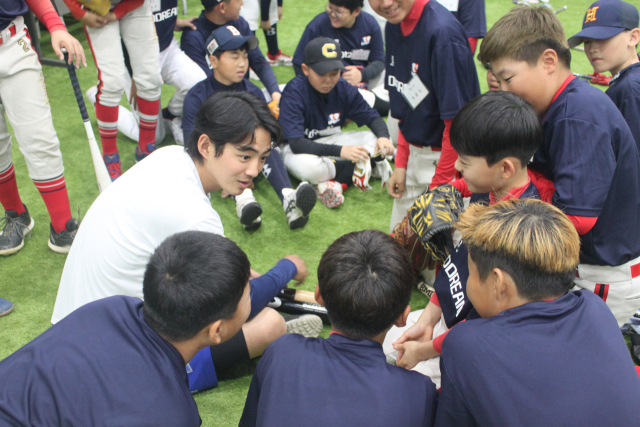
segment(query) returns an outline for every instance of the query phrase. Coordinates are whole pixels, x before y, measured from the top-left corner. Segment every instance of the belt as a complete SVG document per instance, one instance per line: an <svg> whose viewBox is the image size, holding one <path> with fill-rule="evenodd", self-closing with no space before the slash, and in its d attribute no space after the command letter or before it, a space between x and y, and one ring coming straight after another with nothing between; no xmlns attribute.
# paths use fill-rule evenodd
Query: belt
<svg viewBox="0 0 640 427"><path fill-rule="evenodd" d="M1 36L0 37L0 44L1 46L4 42L5 34L6 31L9 31L10 35L9 38L10 38L16 35L16 28L15 24L12 23L10 26L0 32Z"/></svg>

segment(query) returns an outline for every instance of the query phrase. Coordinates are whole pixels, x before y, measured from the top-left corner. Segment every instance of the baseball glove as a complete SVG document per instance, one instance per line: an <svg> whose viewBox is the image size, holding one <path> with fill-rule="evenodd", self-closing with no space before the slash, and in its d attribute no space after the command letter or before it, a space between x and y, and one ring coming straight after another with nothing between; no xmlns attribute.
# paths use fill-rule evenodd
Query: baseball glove
<svg viewBox="0 0 640 427"><path fill-rule="evenodd" d="M405 216L401 222L396 225L393 231L393 237L409 254L413 267L415 271L421 271L427 269L434 269L436 265L436 262L425 248L421 242L419 236L415 234L410 225L408 216Z"/></svg>
<svg viewBox="0 0 640 427"><path fill-rule="evenodd" d="M110 11L111 7L111 0L78 0L78 2L82 4L86 8L100 15L100 16L104 16Z"/></svg>

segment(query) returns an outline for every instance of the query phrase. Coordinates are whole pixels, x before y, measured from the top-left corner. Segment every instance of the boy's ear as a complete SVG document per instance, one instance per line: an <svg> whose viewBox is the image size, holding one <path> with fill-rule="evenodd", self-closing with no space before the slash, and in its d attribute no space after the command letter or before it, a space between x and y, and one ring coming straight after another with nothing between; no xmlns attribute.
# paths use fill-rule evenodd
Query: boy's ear
<svg viewBox="0 0 640 427"><path fill-rule="evenodd" d="M358 17L362 11L362 8L358 7L357 9L352 12L352 13L354 17Z"/></svg>
<svg viewBox="0 0 640 427"><path fill-rule="evenodd" d="M514 161L514 158L509 157L502 160L502 178L504 179L508 179L514 176L516 172L518 169L517 165ZM519 163L519 162L520 161L516 160L515 161Z"/></svg>
<svg viewBox="0 0 640 427"><path fill-rule="evenodd" d="M404 312L398 317L394 324L397 327L405 327L406 325L407 319L410 313L411 313L411 309L410 305L406 305Z"/></svg>
<svg viewBox="0 0 640 427"><path fill-rule="evenodd" d="M640 28L636 28L630 31L629 47L636 47L637 49L637 46L640 41Z"/></svg>
<svg viewBox="0 0 640 427"><path fill-rule="evenodd" d="M542 65L543 69L549 74L551 74L555 72L559 62L558 56L555 50L551 49L546 49L541 55L538 62Z"/></svg>
<svg viewBox="0 0 640 427"><path fill-rule="evenodd" d="M314 295L316 302L320 305L325 306L324 300L322 298L319 288L319 284L316 284L316 289L315 287Z"/></svg>
<svg viewBox="0 0 640 427"><path fill-rule="evenodd" d="M494 268L491 273L490 276L492 282L491 285L493 287L494 293L493 297L496 302L503 300L507 295L508 291L507 274L502 270L498 268Z"/></svg>
<svg viewBox="0 0 640 427"><path fill-rule="evenodd" d="M309 76L309 67L304 63L300 65L305 76Z"/></svg>
<svg viewBox="0 0 640 427"><path fill-rule="evenodd" d="M209 55L209 60L211 65L213 69L216 69L218 66L219 62L219 58L214 55Z"/></svg>
<svg viewBox="0 0 640 427"><path fill-rule="evenodd" d="M208 332L207 332L209 340L215 345L219 344L222 340L221 333L222 324L223 320L221 319L212 323L205 328L208 328Z"/></svg>

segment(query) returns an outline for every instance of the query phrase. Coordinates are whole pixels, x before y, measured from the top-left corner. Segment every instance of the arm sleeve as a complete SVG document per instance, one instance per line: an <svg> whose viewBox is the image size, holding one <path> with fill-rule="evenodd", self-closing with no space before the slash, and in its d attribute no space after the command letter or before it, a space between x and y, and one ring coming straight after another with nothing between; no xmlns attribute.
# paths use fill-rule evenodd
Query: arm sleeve
<svg viewBox="0 0 640 427"><path fill-rule="evenodd" d="M299 41L293 56L292 62L297 75L302 74L301 65L304 61L304 50L309 41L310 41L318 35L313 31L312 31L311 27L314 22L312 21L306 26L304 31ZM298 67L301 70L298 72Z"/></svg>
<svg viewBox="0 0 640 427"><path fill-rule="evenodd" d="M433 344L434 350L440 354L442 353L442 347L444 339L449 332L451 330L447 330L442 334L438 336L433 339Z"/></svg>
<svg viewBox="0 0 640 427"><path fill-rule="evenodd" d="M437 164L436 171L429 188L434 188L440 185L448 183L453 180L455 173L455 165L458 155L451 145L449 135L452 120L444 120L445 124L445 128L443 133L442 148L440 159Z"/></svg>
<svg viewBox="0 0 640 427"><path fill-rule="evenodd" d="M475 53L478 41L478 37L469 37L468 39L471 49L471 51L474 55Z"/></svg>
<svg viewBox="0 0 640 427"><path fill-rule="evenodd" d="M409 144L404 137L400 129L398 132L397 151L396 150L395 167L398 168L402 168L406 169L408 163L409 153Z"/></svg>
<svg viewBox="0 0 640 427"><path fill-rule="evenodd" d="M300 78L294 78L285 88L279 104L280 108L279 120L283 128L284 134L284 140L291 140L306 137L305 132L305 108L312 108L305 105L304 97L297 83Z"/></svg>
<svg viewBox="0 0 640 427"><path fill-rule="evenodd" d="M302 68L301 65L295 64L293 64L294 71L296 76L303 74Z"/></svg>
<svg viewBox="0 0 640 427"><path fill-rule="evenodd" d="M182 32L180 47L190 59L196 63L205 73L207 77L210 77L213 73L208 64L206 58L206 53L205 42L202 38L202 36L198 31L187 28Z"/></svg>
<svg viewBox="0 0 640 427"><path fill-rule="evenodd" d="M261 81L270 93L281 93L274 73L271 67L267 62L260 49L256 48L249 51L249 62L251 67L259 77Z"/></svg>
<svg viewBox="0 0 640 427"><path fill-rule="evenodd" d="M595 225L599 217L584 217L571 215L567 215L568 219L572 222L576 229L579 235L583 235L588 233Z"/></svg>
<svg viewBox="0 0 640 427"><path fill-rule="evenodd" d="M365 68L361 70L362 77L362 81L368 81L377 76L384 71L385 66L383 61L379 60L375 60L377 61L370 62Z"/></svg>
<svg viewBox="0 0 640 427"><path fill-rule="evenodd" d="M476 423L466 404L464 399L456 385L449 376L443 357L440 358L441 383L441 390L438 402L438 407L434 426L435 425L439 427L475 427Z"/></svg>
<svg viewBox="0 0 640 427"><path fill-rule="evenodd" d="M144 0L123 0L115 6L112 10L116 16L118 20L120 19L132 11L143 5Z"/></svg>
<svg viewBox="0 0 640 427"><path fill-rule="evenodd" d="M257 413L261 390L257 372L253 375L246 398L244 409L239 423L239 427L255 427L257 423Z"/></svg>
<svg viewBox="0 0 640 427"><path fill-rule="evenodd" d="M189 91L186 96L183 105L183 110L182 127L184 140L185 142L189 141L190 136L193 131L194 127L194 121L200 105L200 101L193 91Z"/></svg>
<svg viewBox="0 0 640 427"><path fill-rule="evenodd" d="M384 42L382 35L382 32L378 23L374 20L375 29L372 35L370 46L370 50L369 61L371 62L378 61L382 61L384 66L385 57Z"/></svg>
<svg viewBox="0 0 640 427"><path fill-rule="evenodd" d="M270 6L271 0L260 0L260 17L261 21L269 21L270 19Z"/></svg>
<svg viewBox="0 0 640 427"><path fill-rule="evenodd" d="M342 147L341 145L317 143L306 138L295 138L287 141L291 149L294 154L309 154L321 157L340 157L340 154Z"/></svg>
<svg viewBox="0 0 640 427"><path fill-rule="evenodd" d="M66 4L70 11L73 17L78 20L82 18L86 13L86 11L78 1L74 0L64 0L65 5Z"/></svg>
<svg viewBox="0 0 640 427"><path fill-rule="evenodd" d="M368 126L377 138L390 138L389 132L386 124L382 117L375 117L368 125Z"/></svg>
<svg viewBox="0 0 640 427"><path fill-rule="evenodd" d="M263 275L257 278L250 280L251 296L251 310L249 319L251 319L264 309L269 302L277 295L279 291L286 287L293 277L298 273L294 263L287 259L282 259L271 269Z"/></svg>
<svg viewBox="0 0 640 427"><path fill-rule="evenodd" d="M62 30L66 31L66 28L52 4L50 0L25 0L28 6L36 16L47 28L50 33L58 30Z"/></svg>

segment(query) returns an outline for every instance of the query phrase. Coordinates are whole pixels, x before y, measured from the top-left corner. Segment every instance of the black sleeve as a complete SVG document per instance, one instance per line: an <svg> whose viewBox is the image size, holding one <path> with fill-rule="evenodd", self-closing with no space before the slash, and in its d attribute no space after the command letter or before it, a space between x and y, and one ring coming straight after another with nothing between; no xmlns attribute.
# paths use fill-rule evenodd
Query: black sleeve
<svg viewBox="0 0 640 427"><path fill-rule="evenodd" d="M382 118L378 116L371 121L368 125L370 129L375 135L378 138L384 137L385 138L390 138L390 135L387 126L385 122Z"/></svg>
<svg viewBox="0 0 640 427"><path fill-rule="evenodd" d="M378 60L372 62L363 69L361 71L362 77L362 81L368 81L380 74L384 70L385 66L384 62Z"/></svg>
<svg viewBox="0 0 640 427"><path fill-rule="evenodd" d="M270 8L271 0L260 0L260 5L261 19L262 21L266 21L270 20Z"/></svg>
<svg viewBox="0 0 640 427"><path fill-rule="evenodd" d="M277 5L278 7L282 7L283 5L283 0L277 0Z"/></svg>
<svg viewBox="0 0 640 427"><path fill-rule="evenodd" d="M302 66L294 63L293 66L295 74L295 76L297 76L303 74L303 72L301 67Z"/></svg>
<svg viewBox="0 0 640 427"><path fill-rule="evenodd" d="M294 154L309 154L324 157L339 157L341 152L342 146L317 143L306 138L294 138L286 141Z"/></svg>

